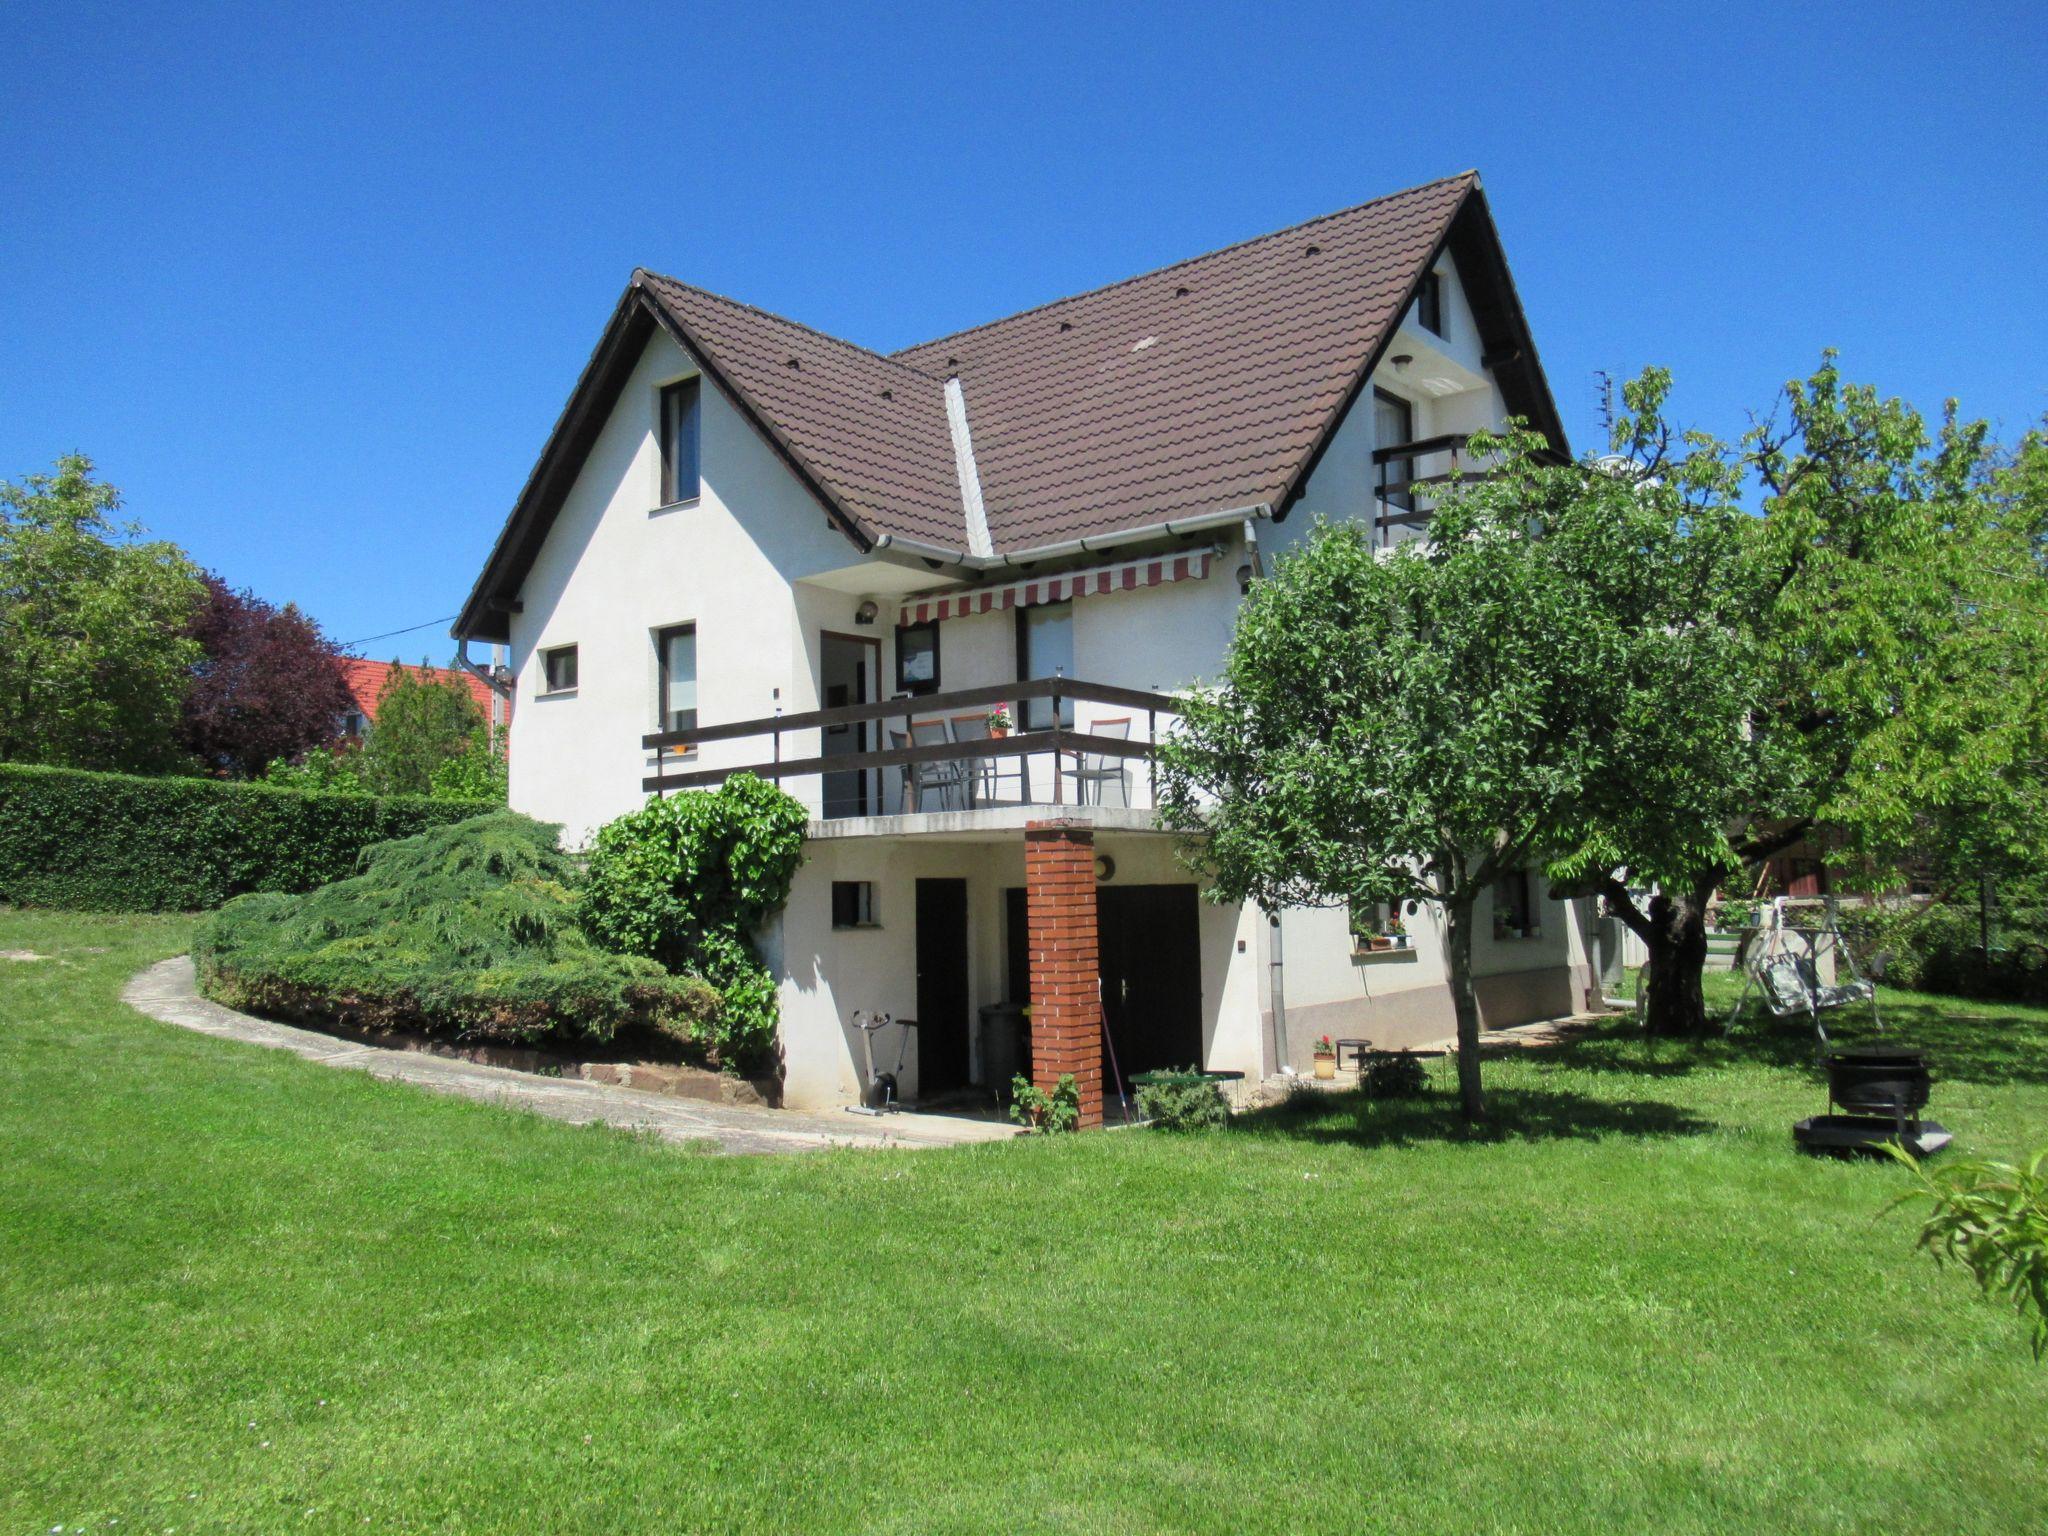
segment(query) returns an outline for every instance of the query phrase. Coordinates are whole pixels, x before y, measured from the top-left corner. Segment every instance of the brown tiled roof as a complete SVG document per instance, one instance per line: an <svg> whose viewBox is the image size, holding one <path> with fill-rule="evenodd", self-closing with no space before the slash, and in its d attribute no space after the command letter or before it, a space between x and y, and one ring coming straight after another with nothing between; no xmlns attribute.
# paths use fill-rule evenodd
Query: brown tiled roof
<svg viewBox="0 0 2048 1536"><path fill-rule="evenodd" d="M994 545L1012 551L1203 512L1279 502L1403 312L1419 275L1477 177L1466 172L894 354L932 375L961 377Z"/></svg>
<svg viewBox="0 0 2048 1536"><path fill-rule="evenodd" d="M642 272L637 280L684 330L703 363L744 395L760 419L871 537L882 532L954 549L964 549L963 512L941 382L908 365L762 310L659 275Z"/></svg>
<svg viewBox="0 0 2048 1536"><path fill-rule="evenodd" d="M646 271L636 272L455 625L455 634L502 641L523 577L648 336L665 327L764 434L863 551L890 537L956 556L971 546L943 395L947 377L961 380L994 552L1005 555L1263 504L1282 516L1393 333L1435 251L1452 250L1508 406L1566 445L1475 174L1466 172L886 356L755 308Z"/></svg>

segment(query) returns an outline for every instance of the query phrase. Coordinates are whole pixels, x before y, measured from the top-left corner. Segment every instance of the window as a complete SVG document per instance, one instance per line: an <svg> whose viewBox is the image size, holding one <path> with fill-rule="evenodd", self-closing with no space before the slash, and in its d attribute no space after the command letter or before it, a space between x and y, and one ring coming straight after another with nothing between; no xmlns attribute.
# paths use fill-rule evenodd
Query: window
<svg viewBox="0 0 2048 1536"><path fill-rule="evenodd" d="M1018 610L1018 676L1020 681L1074 676L1074 649L1071 602L1026 607ZM1052 701L1040 698L1021 702L1019 720L1022 730L1048 730L1053 722ZM1059 723L1066 726L1074 724L1073 700L1064 698L1059 701Z"/></svg>
<svg viewBox="0 0 2048 1536"><path fill-rule="evenodd" d="M1416 303L1416 319L1421 327L1440 337L1447 336L1443 311L1443 282L1441 272L1431 271L1425 275L1419 288Z"/></svg>
<svg viewBox="0 0 2048 1536"><path fill-rule="evenodd" d="M1531 883L1527 870L1503 873L1496 881L1493 900L1494 937L1498 939L1533 938L1541 936L1540 924L1533 905Z"/></svg>
<svg viewBox="0 0 2048 1536"><path fill-rule="evenodd" d="M578 685L578 648L574 644L544 650L542 654L544 686L543 694L574 692Z"/></svg>
<svg viewBox="0 0 2048 1536"><path fill-rule="evenodd" d="M1375 446L1382 450L1415 442L1414 408L1411 402L1382 390L1374 389L1374 420ZM1387 460L1381 467L1383 484L1408 482L1414 478L1417 460ZM1414 494L1408 491L1398 491L1381 498L1388 506L1407 511L1414 511Z"/></svg>
<svg viewBox="0 0 2048 1536"><path fill-rule="evenodd" d="M868 881L835 881L831 883L832 925L834 930L879 927L876 916L873 882Z"/></svg>
<svg viewBox="0 0 2048 1536"><path fill-rule="evenodd" d="M658 630L654 637L657 659L657 717L661 731L693 730L698 722L696 636L694 625L679 625Z"/></svg>
<svg viewBox="0 0 2048 1536"><path fill-rule="evenodd" d="M924 623L900 627L896 635L897 688L901 692L916 695L933 693L938 690L940 679L940 648L939 625L935 620Z"/></svg>
<svg viewBox="0 0 2048 1536"><path fill-rule="evenodd" d="M663 387L660 397L661 505L696 499L700 493L700 447L701 401L700 379L692 378Z"/></svg>

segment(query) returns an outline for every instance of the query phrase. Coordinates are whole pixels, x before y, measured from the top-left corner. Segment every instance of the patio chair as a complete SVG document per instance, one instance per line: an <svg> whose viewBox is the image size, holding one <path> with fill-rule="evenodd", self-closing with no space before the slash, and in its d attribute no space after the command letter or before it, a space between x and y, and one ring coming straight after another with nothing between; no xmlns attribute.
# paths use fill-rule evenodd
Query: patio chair
<svg viewBox="0 0 2048 1536"><path fill-rule="evenodd" d="M1101 804L1103 785L1113 782L1118 788L1120 801L1126 808L1130 805L1128 777L1124 758L1078 750L1074 754L1074 767L1059 770L1075 780L1077 804ZM1132 721L1130 717L1093 720L1087 728L1089 734L1120 740L1129 740Z"/></svg>
<svg viewBox="0 0 2048 1536"><path fill-rule="evenodd" d="M966 776L963 763L955 761L904 764L902 784L903 809L908 812L923 812L927 792L937 792L940 810L952 808L956 800L964 802L966 795ZM951 739L945 722L940 720L911 721L908 737L901 731L891 731L893 747L946 745Z"/></svg>
<svg viewBox="0 0 2048 1536"><path fill-rule="evenodd" d="M958 766L969 806L973 806L985 794L992 794L995 760L986 756L960 760ZM950 716L946 722L952 740L957 743L990 739L987 717L984 713Z"/></svg>

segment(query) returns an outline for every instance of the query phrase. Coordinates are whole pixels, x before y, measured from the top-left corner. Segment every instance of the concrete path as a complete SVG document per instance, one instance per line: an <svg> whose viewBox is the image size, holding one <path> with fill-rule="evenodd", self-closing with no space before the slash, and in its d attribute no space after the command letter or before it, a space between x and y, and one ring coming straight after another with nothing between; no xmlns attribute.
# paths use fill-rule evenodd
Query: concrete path
<svg viewBox="0 0 2048 1536"><path fill-rule="evenodd" d="M527 1111L575 1124L595 1122L649 1132L673 1142L712 1142L725 1153L784 1153L835 1147L934 1147L1008 1138L1016 1127L964 1118L909 1114L872 1118L847 1114L811 1114L765 1108L702 1103L605 1084L554 1078L425 1054L360 1045L314 1031L268 1021L226 1008L200 996L189 955L154 965L132 978L122 993L125 1002L151 1018L218 1038L287 1051L323 1065L366 1072L378 1078Z"/></svg>

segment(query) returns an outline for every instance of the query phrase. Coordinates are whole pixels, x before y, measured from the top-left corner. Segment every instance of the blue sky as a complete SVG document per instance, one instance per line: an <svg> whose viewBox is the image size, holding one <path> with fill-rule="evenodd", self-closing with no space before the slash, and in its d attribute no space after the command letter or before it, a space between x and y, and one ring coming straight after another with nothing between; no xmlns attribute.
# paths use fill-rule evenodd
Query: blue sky
<svg viewBox="0 0 2048 1536"><path fill-rule="evenodd" d="M1935 410L1948 393L2013 436L2048 410L2048 19L2038 5L1658 7L946 5L885 11L843 6L281 6L14 4L0 11L0 477L16 478L73 449L94 455L137 517L237 584L304 605L344 642L454 612L633 266L644 263L875 347L900 346L1471 166L1482 172L1555 392L1579 447L1595 438L1594 370L1672 366L1682 415L1730 434L1830 344L1853 374ZM446 655L442 630L369 644L370 654Z"/></svg>

